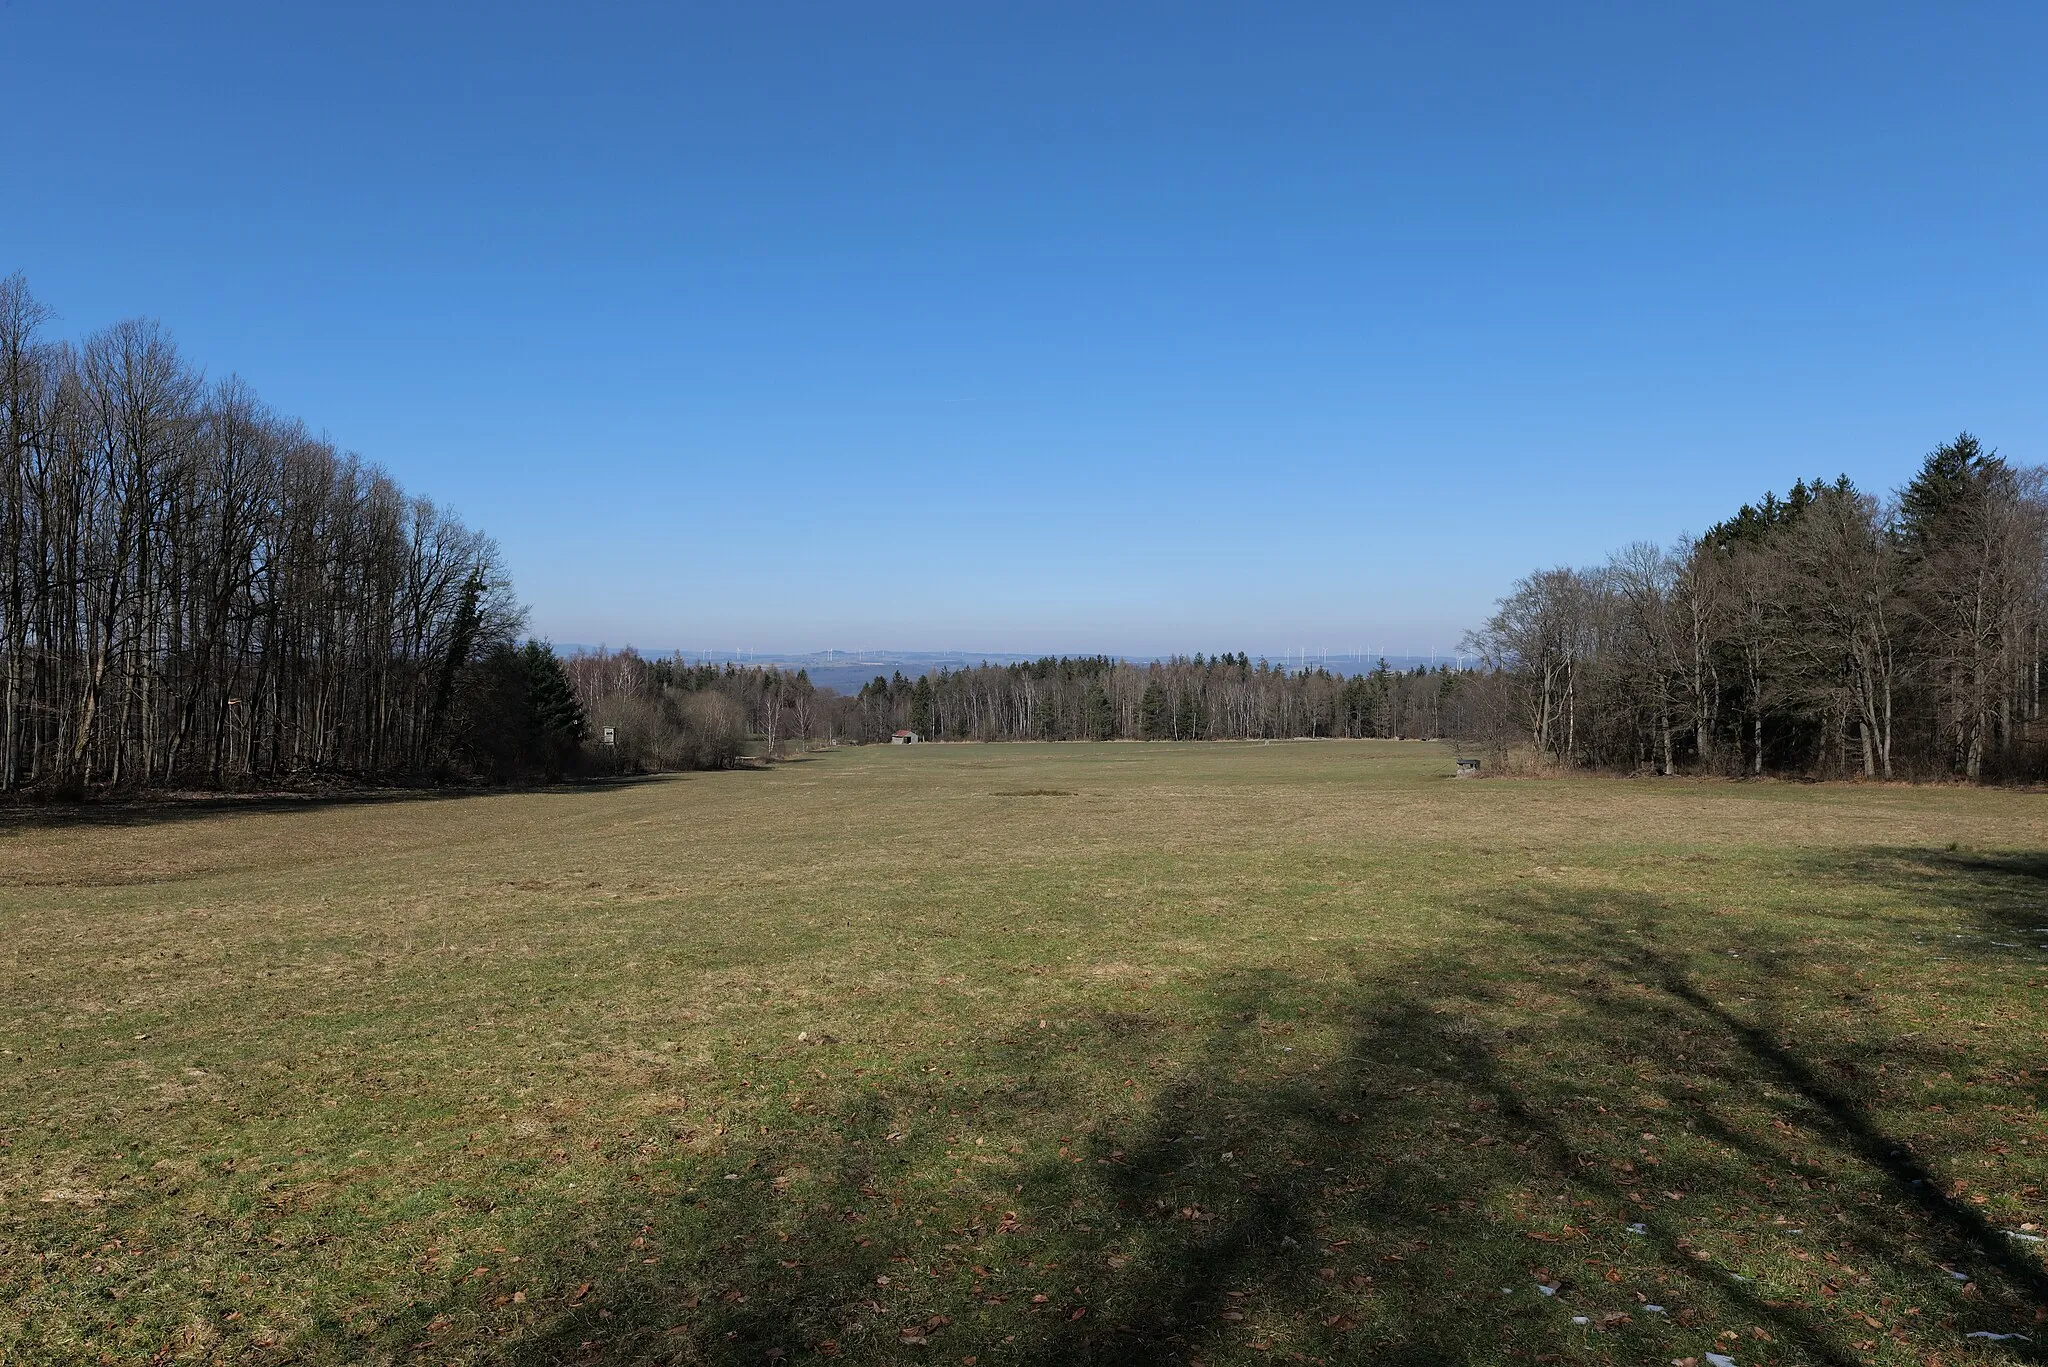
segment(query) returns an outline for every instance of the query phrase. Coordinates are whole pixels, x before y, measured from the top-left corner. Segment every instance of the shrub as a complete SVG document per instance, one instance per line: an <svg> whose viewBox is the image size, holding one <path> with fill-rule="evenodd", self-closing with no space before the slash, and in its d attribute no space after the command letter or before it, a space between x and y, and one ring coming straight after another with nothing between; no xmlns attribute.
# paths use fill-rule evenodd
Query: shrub
<svg viewBox="0 0 2048 1367"><path fill-rule="evenodd" d="M730 767L738 757L746 733L740 706L722 694L668 689L655 696L612 696L590 704L591 740L584 746L589 767L605 772L636 773ZM606 747L600 740L605 726L614 728L614 744Z"/></svg>

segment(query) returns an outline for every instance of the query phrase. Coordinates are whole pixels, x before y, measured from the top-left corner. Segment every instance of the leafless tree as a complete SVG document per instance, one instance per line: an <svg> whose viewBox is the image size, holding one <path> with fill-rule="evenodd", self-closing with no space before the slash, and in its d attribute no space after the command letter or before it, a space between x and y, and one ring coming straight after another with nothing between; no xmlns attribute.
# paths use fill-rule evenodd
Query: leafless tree
<svg viewBox="0 0 2048 1367"><path fill-rule="evenodd" d="M1522 705L1532 749L1549 759L1626 769L1650 757L1659 771L1857 773L1867 778L1946 772L1973 780L2041 774L2048 760L2033 727L2039 716L2044 619L2048 619L2048 497L2042 470L2013 466L1965 434L1930 454L1918 475L1889 503L1857 491L1848 480L1797 482L1783 499L1770 495L1695 539L1684 538L1668 552L1639 542L1595 572L1547 571L1518 582L1471 644Z"/></svg>
<svg viewBox="0 0 2048 1367"><path fill-rule="evenodd" d="M0 284L0 651L6 677L0 722L0 789L241 782L305 774L428 775L447 757L447 703L456 672L518 629L519 615L493 544L425 500L406 497L389 478L267 409L235 378L206 385L156 323L121 322L74 347L39 336L48 318L18 275Z"/></svg>

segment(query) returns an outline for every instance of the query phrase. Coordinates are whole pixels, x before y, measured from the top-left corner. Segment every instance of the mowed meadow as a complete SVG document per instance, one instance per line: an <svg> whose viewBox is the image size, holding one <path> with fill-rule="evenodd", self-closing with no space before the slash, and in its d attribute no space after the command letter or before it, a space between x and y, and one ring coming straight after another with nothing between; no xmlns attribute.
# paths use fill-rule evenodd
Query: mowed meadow
<svg viewBox="0 0 2048 1367"><path fill-rule="evenodd" d="M1453 781L1448 749L1389 741L1281 744L940 745L838 750L763 769L499 795L11 813L0 839L0 1361L333 1363L1284 1362L1947 1363L2039 1360L2048 1339L2048 1136L2040 1111L2048 1070L2048 795L1980 789L1596 779Z"/></svg>

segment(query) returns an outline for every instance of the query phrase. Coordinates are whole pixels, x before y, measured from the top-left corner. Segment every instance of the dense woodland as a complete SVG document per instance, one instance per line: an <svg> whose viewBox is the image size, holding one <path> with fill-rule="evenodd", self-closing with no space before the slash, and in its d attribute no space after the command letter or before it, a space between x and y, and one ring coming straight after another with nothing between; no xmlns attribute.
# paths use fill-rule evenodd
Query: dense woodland
<svg viewBox="0 0 2048 1367"><path fill-rule="evenodd" d="M552 651L514 642L522 623L493 543L429 501L406 494L386 475L264 406L239 379L205 380L154 322L125 321L73 344L41 335L48 316L18 275L0 286L0 791L253 784L312 778L503 777L571 768L583 738L581 712Z"/></svg>
<svg viewBox="0 0 2048 1367"><path fill-rule="evenodd" d="M1292 671L1231 653L1135 664L1102 657L1058 658L937 672L914 679L879 676L850 697L814 687L804 672L644 658L629 650L585 655L564 662L593 726L614 726L621 767L685 767L730 761L744 735L758 737L769 751L821 742L880 742L905 729L927 740L1169 740L1305 737L1439 737L1457 715L1467 675L1451 669L1379 670L1346 679L1320 669Z"/></svg>
<svg viewBox="0 0 2048 1367"><path fill-rule="evenodd" d="M2011 780L2038 776L2042 770L2041 679L2044 612L2048 612L2048 503L2041 469L2015 466L1965 434L1931 453L1910 483L1890 500L1873 497L1843 479L1799 483L1668 549L1637 543L1592 569L1554 568L1524 578L1468 643L1490 666L1471 716L1496 751L1520 745L1551 764L1674 772Z"/></svg>
<svg viewBox="0 0 2048 1367"><path fill-rule="evenodd" d="M1447 710L1454 710L1461 676L1447 669L1379 670L1345 679L1318 668L1294 671L1229 653L1133 664L1104 657L1048 658L1021 664L983 666L911 680L879 677L861 689L844 711L848 735L859 740L883 739L899 728L937 739L1008 740L1181 740L1304 737L1435 737L1442 734Z"/></svg>

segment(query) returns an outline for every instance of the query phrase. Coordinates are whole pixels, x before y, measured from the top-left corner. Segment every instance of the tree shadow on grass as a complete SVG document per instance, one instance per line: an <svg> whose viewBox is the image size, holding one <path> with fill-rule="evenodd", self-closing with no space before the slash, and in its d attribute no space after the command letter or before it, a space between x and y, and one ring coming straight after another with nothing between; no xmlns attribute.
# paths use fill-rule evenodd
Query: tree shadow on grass
<svg viewBox="0 0 2048 1367"><path fill-rule="evenodd" d="M2034 936L2015 948L2036 949L2048 933L2048 854L1895 847L1824 855L1809 860L1803 872L1808 877L1867 888L1879 888L1911 907L1960 913L1974 922L1973 929L2010 938Z"/></svg>
<svg viewBox="0 0 2048 1367"><path fill-rule="evenodd" d="M556 783L529 785L319 789L300 792L270 791L246 794L138 795L69 802L12 800L0 801L0 837L32 830L51 829L139 827L210 819L223 816L304 813L352 807L455 802L512 794L578 797L679 778L677 774L601 776Z"/></svg>
<svg viewBox="0 0 2048 1367"><path fill-rule="evenodd" d="M1955 1059L1912 1040L1833 1037L1798 994L1801 945L1751 932L1740 957L1712 944L1712 932L1643 897L1523 894L1476 909L1494 929L1485 939L1398 962L1335 964L1327 977L1248 971L1212 980L1197 1008L1200 1044L1174 1049L1187 1026L1163 1011L1096 1011L1052 1032L1021 1020L842 1099L792 1105L773 1132L735 1126L715 1157L677 1145L620 1155L625 1177L534 1224L519 1251L534 1294L515 1302L503 1278L470 1279L385 1328L382 1352L403 1360L461 1341L470 1357L515 1363L772 1362L793 1359L1007 1363L1665 1361L1717 1351L1755 1362L1859 1363L1884 1353L1955 1353L1966 1331L2027 1332L2048 1310L2041 1264L1879 1121L1893 1087ZM830 1055L790 1049L785 1078L808 1089ZM2000 1350L2038 1361L2032 1340L2005 1340Z"/></svg>

